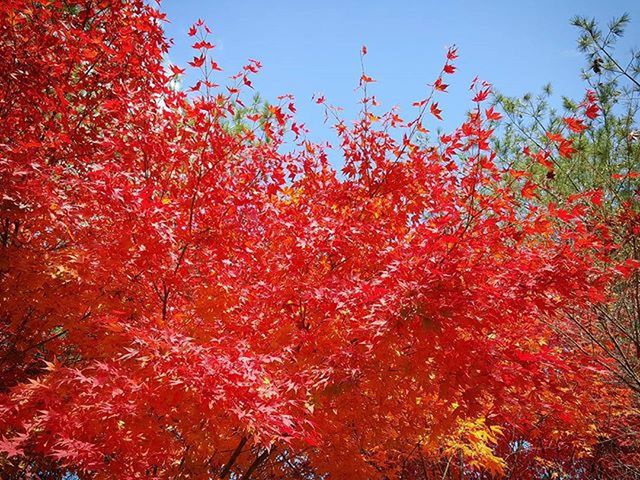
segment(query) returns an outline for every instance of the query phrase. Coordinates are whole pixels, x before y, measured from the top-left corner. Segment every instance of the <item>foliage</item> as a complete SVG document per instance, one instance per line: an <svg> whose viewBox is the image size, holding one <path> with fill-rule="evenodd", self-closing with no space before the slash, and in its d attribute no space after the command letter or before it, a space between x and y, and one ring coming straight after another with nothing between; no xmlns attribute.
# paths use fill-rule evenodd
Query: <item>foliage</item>
<svg viewBox="0 0 640 480"><path fill-rule="evenodd" d="M566 324L554 326L572 345L588 351L596 350L613 361L608 366L621 383L633 391L636 406L640 389L640 279L636 270L640 260L640 144L638 132L640 53L632 50L629 59L622 59L616 54L615 47L630 19L625 15L611 22L604 33L594 20L577 17L571 22L581 31L577 46L585 53L588 66L583 72L594 114L585 123L575 119L575 114L585 105L568 98L563 98L563 112L550 107L553 98L550 85L536 98L528 94L518 99L498 95L496 99L508 117L502 136L494 144L504 164L531 177L540 187L532 201L540 205L567 203L577 194L591 194L597 205L589 214L592 222L605 222L618 246L615 255L621 275L612 290L612 296L608 304L593 304L591 309L568 316ZM617 440L602 439L602 447L616 449L620 454L616 457L617 475L638 476L634 458L627 459L624 454L631 436L637 435L635 431L622 423ZM552 132L558 131L569 135L574 152L567 157L555 148Z"/></svg>
<svg viewBox="0 0 640 480"><path fill-rule="evenodd" d="M422 145L414 138L442 116L435 97L448 89L444 79L455 71L456 50L452 48L428 96L416 103L417 116L405 122L396 111L378 112L364 68L361 79L362 113L353 125L343 122L332 107L345 166L340 173L329 165L324 147L306 141L289 95L266 107L247 106L243 96L260 64L252 60L222 88L206 25L199 21L190 31L196 52L190 67L201 70L202 80L185 92L172 87L183 69L162 65L168 45L161 31L164 15L141 0L6 1L0 5L0 182L2 186L0 280L0 467L3 478L56 477L72 471L84 478L442 478L448 476L534 478L615 475L616 450L602 447L638 423L629 392L615 383L608 356L569 344L553 327L611 296L609 287L619 275L610 224L591 213L600 203L592 191L576 195L564 206L535 205L532 178L499 168L490 141L500 114L485 105L491 86L477 80L472 86L474 107L465 123L433 145ZM590 96L574 121L589 122L596 104ZM637 445L625 439L625 455L637 461ZM551 139L558 147L572 141L553 130Z"/></svg>
<svg viewBox="0 0 640 480"><path fill-rule="evenodd" d="M551 92L549 87L534 100L529 94L520 99L496 97L509 118L504 135L496 144L497 150L517 168L530 173L542 187L538 198L541 203L551 202L562 203L577 193L592 193L598 201L598 208L592 212L594 221L605 221L620 247L615 255L626 262L619 268L624 277L616 287L616 301L606 306L596 306L596 322L592 324L583 318L576 318L579 336L586 337L587 343L602 350L616 362L616 373L627 386L640 394L640 366L638 354L640 350L640 315L638 289L640 279L627 267L636 265L640 259L638 236L640 232L640 144L638 117L640 96L639 69L640 54L632 50L628 62L616 57L615 42L622 36L629 17L625 15L610 22L605 35L594 21L578 17L572 22L582 31L577 45L586 55L588 67L583 73L599 115L584 124L573 121L579 102L563 98L564 112L560 113L549 107ZM548 132L569 131L575 153L568 158L556 153ZM529 145L523 152L522 143Z"/></svg>

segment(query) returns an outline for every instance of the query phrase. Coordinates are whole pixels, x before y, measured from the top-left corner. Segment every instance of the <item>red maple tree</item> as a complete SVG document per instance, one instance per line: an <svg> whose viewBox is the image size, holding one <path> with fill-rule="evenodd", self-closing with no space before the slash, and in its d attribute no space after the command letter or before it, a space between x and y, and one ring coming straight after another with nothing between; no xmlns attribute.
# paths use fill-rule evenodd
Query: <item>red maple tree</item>
<svg viewBox="0 0 640 480"><path fill-rule="evenodd" d="M485 104L491 90L487 83L473 82L474 106L461 127L429 144L420 137L442 115L434 96L446 91L445 77L455 71L456 49L449 49L444 67L412 120L404 121L395 110L381 114L366 86L373 80L362 72L362 115L351 125L335 116L344 166L339 173L327 159L326 147L308 141L288 95L262 113L244 107L242 94L261 65L253 60L223 88L204 23L192 27L196 53L190 65L202 71L202 79L188 91L171 87L182 68L165 66L164 15L141 0L5 0L0 6L0 319L0 470L5 478L38 478L70 471L84 478L397 478L442 478L466 475L541 478L554 472L597 475L615 471L617 454L638 462L635 442L617 442L622 432L638 425L629 392L616 384L599 353L568 344L558 332L568 314L588 312L593 302L607 302L613 270L608 226L587 220L593 195L576 196L571 204L540 209L526 203L537 191L527 174L499 167L489 144L500 114ZM553 133L562 154L571 155L571 140ZM570 129L585 129L589 115L566 120Z"/></svg>

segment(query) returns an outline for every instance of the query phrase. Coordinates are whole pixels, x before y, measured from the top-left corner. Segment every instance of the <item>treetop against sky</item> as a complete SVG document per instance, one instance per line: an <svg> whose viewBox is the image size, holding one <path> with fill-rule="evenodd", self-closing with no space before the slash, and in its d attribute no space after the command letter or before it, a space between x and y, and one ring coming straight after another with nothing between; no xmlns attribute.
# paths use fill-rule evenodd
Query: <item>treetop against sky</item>
<svg viewBox="0 0 640 480"><path fill-rule="evenodd" d="M372 93L379 83L370 43L391 59L381 45L389 30L357 42L354 92L357 113L340 112L327 92L301 102L321 110L335 130L334 163L324 142L314 142L296 118L297 106L287 87L323 80L334 86L345 72L327 60L320 78L276 62L282 86L268 104L251 104L261 69L260 50L236 68L224 65L218 54L229 55L231 40L197 19L178 36L191 50L169 49L165 11L143 0L4 0L0 6L0 475L11 480L55 478L106 479L370 479L374 480L636 478L640 463L638 394L640 390L640 218L635 115L617 114L608 95L620 77L636 85L637 77L603 60L598 85L576 88L566 110L517 117L536 126L527 129L510 119L520 105L496 102L492 84L480 77L465 83L466 111L446 134L425 136L446 117L445 104L463 65L460 47L442 47L414 95L409 86L421 57L415 51L387 97L412 103L406 112L380 106ZM248 5L220 6L247 38L286 38L306 61L314 55L294 7L254 5L262 24L247 25ZM349 24L380 25L365 15L385 13L378 4L363 10L351 4L327 11L338 41ZM399 5L387 22L405 35L424 7L413 3L413 16ZM566 192L575 165L597 166L599 177L590 182L586 166L580 187ZM443 13L441 22L465 42L467 29ZM180 5L196 17L207 16L194 6ZM297 12L320 12L319 6L301 5ZM636 89L623 96L633 108Z"/></svg>
<svg viewBox="0 0 640 480"><path fill-rule="evenodd" d="M441 101L448 114L442 124L445 129L454 128L463 118L469 101L468 86L475 76L491 82L500 93L512 95L538 91L550 81L557 95L573 96L584 88L579 75L585 61L576 48L577 30L568 23L574 15L593 17L603 23L628 11L633 21L618 49L626 53L640 35L640 3L634 0L589 1L518 1L504 0L485 2L463 1L309 1L242 2L242 8L234 1L164 0L162 6L170 20L165 26L166 35L176 41L168 56L173 63L185 64L190 58L190 44L184 33L197 18L203 18L213 31L212 40L217 46L215 57L228 73L234 72L251 57L263 63L262 73L253 82L257 91L269 102L286 92L295 95L299 120L307 124L316 140L333 138L322 112L311 100L312 94L323 94L331 103L343 107L345 118L354 119L357 112L355 88L360 74L359 51L363 44L368 46L367 70L378 82L372 89L386 108L397 104L407 116L413 101L423 97L429 81L439 71L441 58L447 47L457 45L460 52L457 75L451 79L450 94ZM187 76L189 83L195 77Z"/></svg>

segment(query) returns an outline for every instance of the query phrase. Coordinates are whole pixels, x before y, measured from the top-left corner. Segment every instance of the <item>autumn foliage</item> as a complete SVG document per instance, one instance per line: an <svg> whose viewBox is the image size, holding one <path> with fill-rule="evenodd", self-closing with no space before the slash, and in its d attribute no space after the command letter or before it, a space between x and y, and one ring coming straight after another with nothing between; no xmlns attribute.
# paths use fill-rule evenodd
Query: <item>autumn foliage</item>
<svg viewBox="0 0 640 480"><path fill-rule="evenodd" d="M207 27L199 21L191 30L195 52L190 68L201 70L201 80L189 89L173 87L184 69L163 62L169 45L162 32L163 14L141 0L3 0L0 8L0 470L3 478L37 478L74 472L81 478L426 478L561 478L615 477L618 461L640 465L634 432L638 424L630 392L618 383L599 352L569 342L557 331L571 327L567 315L589 316L591 304L609 301L611 281L637 267L627 263L622 269L610 260L615 247L607 224L587 215L598 199L597 191L575 196L567 205L532 206L537 187L527 173L498 166L489 141L501 115L487 103L490 85L474 81L469 117L457 130L426 143L423 133L434 130L442 112L437 102L455 68L456 49L449 49L441 72L407 121L397 111L379 112L364 70L360 83L363 111L355 123L342 121L333 107L325 106L339 137L340 169L329 162L326 147L307 141L304 127L295 122L293 100L285 95L263 112L246 107L243 98L261 64L255 60L231 78L219 72ZM598 113L595 99L587 95L580 117L565 119L568 131L581 131ZM562 156L572 154L569 132L548 133ZM529 152L544 163L544 152Z"/></svg>

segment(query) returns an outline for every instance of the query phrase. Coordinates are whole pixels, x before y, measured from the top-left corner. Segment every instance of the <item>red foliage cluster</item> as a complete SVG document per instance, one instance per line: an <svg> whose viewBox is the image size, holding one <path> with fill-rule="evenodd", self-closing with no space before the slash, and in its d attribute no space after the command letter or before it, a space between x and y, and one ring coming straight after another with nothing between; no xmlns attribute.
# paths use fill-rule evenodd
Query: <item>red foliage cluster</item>
<svg viewBox="0 0 640 480"><path fill-rule="evenodd" d="M84 478L208 478L212 476L299 478L311 472L340 478L435 477L435 471L509 473L515 478L537 478L546 471L600 472L614 469L611 454L635 455L634 447L618 439L635 421L627 393L613 383L597 354L569 345L558 332L565 316L587 311L590 303L605 301L614 270L606 267L612 246L606 227L585 221L591 197L578 197L570 207L532 208L516 193L515 184L523 184L535 196L535 186L520 174L498 169L489 141L499 114L484 104L491 86L478 82L473 86L476 105L460 128L428 145L416 136L426 131L424 113L442 114L432 97L447 88L442 79L454 72L455 50L450 50L444 68L412 121L404 122L395 111L375 116L375 101L365 90L371 79L362 73L363 115L352 125L336 121L344 163L341 174L329 164L324 148L305 140L289 96L263 114L243 113L241 92L261 65L253 60L223 89L214 83L219 67L207 54L213 47L201 22L192 28L197 53L190 65L203 71L203 78L188 93L170 88L182 68L162 66L168 46L162 32L163 15L141 0L4 1L0 6L0 470L6 476L72 470ZM583 129L582 119L567 119L570 129ZM552 137L569 155L568 139Z"/></svg>

